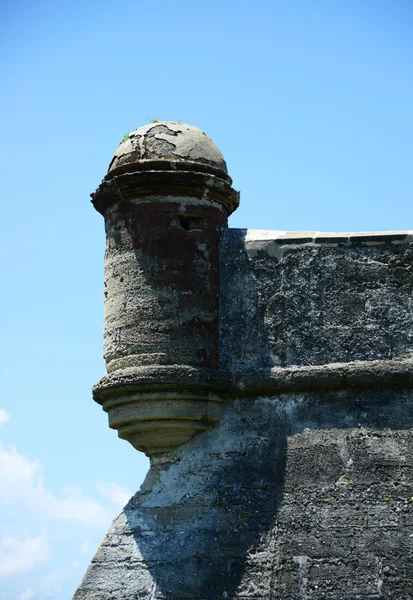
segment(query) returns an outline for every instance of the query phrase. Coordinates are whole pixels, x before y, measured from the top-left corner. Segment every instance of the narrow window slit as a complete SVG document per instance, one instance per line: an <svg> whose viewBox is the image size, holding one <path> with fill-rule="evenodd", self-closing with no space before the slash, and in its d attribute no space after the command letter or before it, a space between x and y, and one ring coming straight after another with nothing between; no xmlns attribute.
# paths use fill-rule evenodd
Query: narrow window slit
<svg viewBox="0 0 413 600"><path fill-rule="evenodd" d="M179 220L181 227L186 231L202 230L204 227L204 221L202 217L186 216L180 216Z"/></svg>

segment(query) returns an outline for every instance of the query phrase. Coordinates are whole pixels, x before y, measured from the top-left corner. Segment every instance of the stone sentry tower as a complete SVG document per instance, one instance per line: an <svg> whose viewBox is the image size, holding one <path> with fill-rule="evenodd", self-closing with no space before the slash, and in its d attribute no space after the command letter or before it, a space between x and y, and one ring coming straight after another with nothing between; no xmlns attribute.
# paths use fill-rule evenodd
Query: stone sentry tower
<svg viewBox="0 0 413 600"><path fill-rule="evenodd" d="M105 258L105 317L104 354L109 375L95 388L94 397L109 414L109 424L136 448L150 455L169 450L189 440L195 433L205 430L219 419L221 399L207 380L215 380L219 359L218 305L219 289L219 239L229 215L238 205L238 193L232 189L224 158L210 138L197 128L176 122L146 125L133 132L118 147L110 164L107 176L93 196L94 207L104 215L107 240Z"/></svg>
<svg viewBox="0 0 413 600"><path fill-rule="evenodd" d="M136 129L118 146L103 182L92 197L94 206L105 218L107 241L105 257L105 355L108 373L94 388L94 398L108 413L110 426L135 447L151 456L151 467L145 481L112 524L75 595L76 600L403 600L413 600L413 241L412 231L358 234L227 229L227 218L239 203L221 153L203 131L179 122L160 122Z"/></svg>

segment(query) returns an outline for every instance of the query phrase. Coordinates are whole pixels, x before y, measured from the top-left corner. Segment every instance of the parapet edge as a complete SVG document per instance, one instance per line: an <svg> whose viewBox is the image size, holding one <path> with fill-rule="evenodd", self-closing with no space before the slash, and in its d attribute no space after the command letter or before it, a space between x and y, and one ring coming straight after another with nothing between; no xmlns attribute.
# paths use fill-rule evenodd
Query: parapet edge
<svg viewBox="0 0 413 600"><path fill-rule="evenodd" d="M362 242L366 243L403 242L407 243L413 241L413 230L385 231L359 232L331 232L309 231L289 231L277 230L239 229L238 231L244 234L245 243L254 242L274 242L278 244L306 244L310 243L317 244L328 243L326 244L338 243L349 244Z"/></svg>

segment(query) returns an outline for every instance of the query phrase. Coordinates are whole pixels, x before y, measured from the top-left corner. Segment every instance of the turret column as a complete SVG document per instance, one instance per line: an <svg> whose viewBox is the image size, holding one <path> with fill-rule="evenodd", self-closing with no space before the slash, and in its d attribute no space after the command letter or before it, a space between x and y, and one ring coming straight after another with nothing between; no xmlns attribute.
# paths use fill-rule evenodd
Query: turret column
<svg viewBox="0 0 413 600"><path fill-rule="evenodd" d="M107 176L92 197L94 206L105 218L106 236L104 299L105 313L104 352L108 374L94 389L94 397L109 414L109 425L118 430L120 436L148 454L163 452L183 443L218 420L220 415L221 391L226 387L225 379L218 371L219 335L218 326L219 304L219 243L221 232L227 225L227 218L238 205L240 195L232 189L223 156L213 142L199 129L176 122L165 122L139 128L120 144L111 162Z"/></svg>

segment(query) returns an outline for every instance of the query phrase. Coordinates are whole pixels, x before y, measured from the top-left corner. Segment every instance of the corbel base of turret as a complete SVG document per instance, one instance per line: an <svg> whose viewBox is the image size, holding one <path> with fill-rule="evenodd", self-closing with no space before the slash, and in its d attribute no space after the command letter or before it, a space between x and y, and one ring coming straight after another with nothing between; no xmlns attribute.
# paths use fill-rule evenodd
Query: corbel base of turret
<svg viewBox="0 0 413 600"><path fill-rule="evenodd" d="M149 456L170 451L192 439L198 433L204 431L215 425L220 418L222 404L231 387L231 380L228 374L215 369L198 368L182 365L169 365L155 366L131 367L115 371L103 378L93 389L93 397L108 414L110 428L117 429L119 437L128 441L138 450L143 451Z"/></svg>

